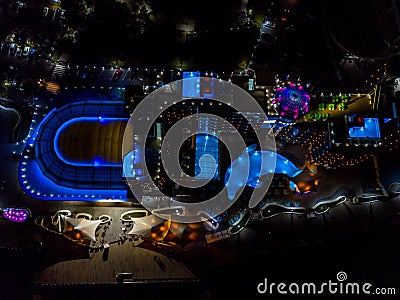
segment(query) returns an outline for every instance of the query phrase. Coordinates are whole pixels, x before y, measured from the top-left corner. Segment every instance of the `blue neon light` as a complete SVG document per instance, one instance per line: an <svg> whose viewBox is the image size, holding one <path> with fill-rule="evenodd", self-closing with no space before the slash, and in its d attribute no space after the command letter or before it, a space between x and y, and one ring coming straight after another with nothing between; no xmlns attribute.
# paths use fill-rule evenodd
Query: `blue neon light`
<svg viewBox="0 0 400 300"><path fill-rule="evenodd" d="M189 98L200 98L200 72L183 72L182 97Z"/></svg>
<svg viewBox="0 0 400 300"><path fill-rule="evenodd" d="M60 160L61 160L67 164L75 166L93 166L97 167L101 166L108 167L121 167L123 163L105 163L98 158L93 160L93 162L87 161L89 162L81 162L73 161L69 160L63 156L58 146L59 136L64 130L73 124L79 122L99 122L103 124L109 121L116 121L120 120L127 121L127 118L113 118L97 117L99 118L91 117L81 117L75 118L70 120L66 122L61 126L60 126L55 135L54 140L54 149L56 153Z"/></svg>
<svg viewBox="0 0 400 300"><path fill-rule="evenodd" d="M140 160L141 155L140 154L140 150L137 144L136 143L134 148L135 148L123 157L123 177L126 178L130 178L139 177L143 175L143 168L142 163Z"/></svg>
<svg viewBox="0 0 400 300"><path fill-rule="evenodd" d="M21 164L19 170L19 178L20 184L25 193L37 199L44 200L61 200L96 201L107 199L119 199L125 202L127 194L125 188L109 190L111 189L100 189L78 188L68 187L59 185L54 182L45 175L43 173L35 159L26 160L26 165L25 166ZM26 168L27 172L22 172L22 168ZM25 177L21 177L24 173Z"/></svg>
<svg viewBox="0 0 400 300"><path fill-rule="evenodd" d="M196 144L195 167L195 177L199 179L219 179L219 150L218 139L217 137L205 134L197 134L196 137Z"/></svg>
<svg viewBox="0 0 400 300"><path fill-rule="evenodd" d="M93 162L93 166L95 167L99 167L103 165L103 162L101 158L97 157L95 158L94 158Z"/></svg>
<svg viewBox="0 0 400 300"><path fill-rule="evenodd" d="M384 118L384 124L388 123L388 122L392 121L392 118Z"/></svg>
<svg viewBox="0 0 400 300"><path fill-rule="evenodd" d="M121 165L113 167L104 166L101 161L96 160L89 162L89 166L79 166L67 164L60 159L54 148L54 140L57 132L63 124L73 119L84 118L91 118L99 122L99 115L102 122L111 119L128 119L124 109L124 101L82 101L68 104L60 108L55 108L46 115L35 129L29 140L25 149L18 168L19 172L18 176L21 187L27 194L37 199L50 200L70 200L93 201L108 199L126 200L126 185L121 179ZM34 156L31 151L34 147Z"/></svg>
<svg viewBox="0 0 400 300"><path fill-rule="evenodd" d="M293 181L289 181L289 186L292 191L294 191L297 187L297 186Z"/></svg>
<svg viewBox="0 0 400 300"><path fill-rule="evenodd" d="M302 170L298 168L289 160L283 156L275 152L265 150L261 151L255 151L253 147L247 147L244 153L237 158L230 166L227 171L225 177L225 185L227 189L229 199L233 200L237 192L246 185L255 188L261 187L259 180L260 176L269 175L273 175L274 173L285 174L291 177L298 175ZM247 179L246 177L247 169L249 170Z"/></svg>
<svg viewBox="0 0 400 300"><path fill-rule="evenodd" d="M135 171L133 167L134 163L135 155L135 150L133 150L123 157L123 175L121 175L125 178L131 178L135 177Z"/></svg>

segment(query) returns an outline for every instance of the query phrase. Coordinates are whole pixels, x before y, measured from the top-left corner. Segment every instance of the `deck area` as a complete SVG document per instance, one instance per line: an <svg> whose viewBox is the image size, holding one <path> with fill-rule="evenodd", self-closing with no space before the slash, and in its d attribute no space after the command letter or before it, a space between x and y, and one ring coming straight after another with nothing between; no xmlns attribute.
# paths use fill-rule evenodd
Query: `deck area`
<svg viewBox="0 0 400 300"><path fill-rule="evenodd" d="M91 259L80 259L60 262L47 268L40 273L35 283L37 285L101 284L105 284L116 283L116 275L119 273L132 273L134 282L186 281L197 281L196 276L192 273L182 264L161 254L148 250L139 247L135 247L132 242L127 241L122 244L112 244L108 250L104 250L93 253Z"/></svg>

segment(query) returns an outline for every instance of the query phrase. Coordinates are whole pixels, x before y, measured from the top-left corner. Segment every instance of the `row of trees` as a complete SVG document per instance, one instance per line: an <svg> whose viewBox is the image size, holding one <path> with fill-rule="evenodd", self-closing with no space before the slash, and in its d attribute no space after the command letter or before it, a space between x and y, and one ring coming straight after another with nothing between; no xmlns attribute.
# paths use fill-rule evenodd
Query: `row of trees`
<svg viewBox="0 0 400 300"><path fill-rule="evenodd" d="M96 1L92 0L63 0L63 6L68 12L67 22L69 27L77 30L77 45L71 45L69 50L72 54L72 59L79 63L110 63L111 61L128 64L159 65L169 65L178 58L182 61L191 61L193 65L200 66L206 64L211 66L220 65L224 68L234 67L237 61L248 54L255 42L258 32L254 22L245 15L237 13L235 6L224 0L217 5L208 0L199 2L195 9L192 2L189 4L179 0L169 1L155 1L141 2L135 1L119 2L115 0ZM182 33L177 30L177 25L187 17L195 20L195 33L183 42L180 38Z"/></svg>

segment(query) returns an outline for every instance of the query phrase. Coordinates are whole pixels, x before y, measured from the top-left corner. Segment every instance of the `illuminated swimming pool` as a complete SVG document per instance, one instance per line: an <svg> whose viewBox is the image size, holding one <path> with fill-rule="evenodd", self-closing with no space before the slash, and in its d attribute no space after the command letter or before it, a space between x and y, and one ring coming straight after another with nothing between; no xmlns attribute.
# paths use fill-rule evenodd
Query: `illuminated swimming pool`
<svg viewBox="0 0 400 300"><path fill-rule="evenodd" d="M303 169L297 168L295 164L285 157L275 152L265 150L256 152L255 147L251 146L246 148L246 152L239 156L231 165L228 169L225 175L225 183L228 193L228 199L233 200L237 192L245 185L255 188L260 186L259 177L266 175L273 175L274 173L285 174L290 177L294 177L301 173ZM243 180L243 174L246 174L247 167L249 169L248 176L244 182Z"/></svg>
<svg viewBox="0 0 400 300"><path fill-rule="evenodd" d="M83 101L69 104L60 108L52 110L42 121L28 143L22 157L19 169L20 184L26 193L33 197L46 200L50 199L67 200L75 199L90 200L113 199L126 199L126 184L122 177L122 161L117 154L119 145L118 139L123 136L125 121L128 117L124 110L124 102L118 101ZM78 143L90 137L84 146ZM92 132L97 127L97 136ZM91 147L96 147L93 152Z"/></svg>

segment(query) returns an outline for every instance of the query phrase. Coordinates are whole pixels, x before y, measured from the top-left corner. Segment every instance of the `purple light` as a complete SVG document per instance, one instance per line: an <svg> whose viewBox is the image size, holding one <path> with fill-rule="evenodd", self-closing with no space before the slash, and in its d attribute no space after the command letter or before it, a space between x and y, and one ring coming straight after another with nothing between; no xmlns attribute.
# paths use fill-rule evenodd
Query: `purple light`
<svg viewBox="0 0 400 300"><path fill-rule="evenodd" d="M301 85L297 86L292 83L288 83L283 87L276 87L276 92L274 98L272 102L277 105L277 109L281 116L283 116L295 119L302 116L309 111L309 107L310 97Z"/></svg>
<svg viewBox="0 0 400 300"><path fill-rule="evenodd" d="M10 221L19 223L27 221L28 217L29 219L30 214L29 210L24 208L5 208L3 211L3 217L8 220Z"/></svg>

